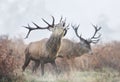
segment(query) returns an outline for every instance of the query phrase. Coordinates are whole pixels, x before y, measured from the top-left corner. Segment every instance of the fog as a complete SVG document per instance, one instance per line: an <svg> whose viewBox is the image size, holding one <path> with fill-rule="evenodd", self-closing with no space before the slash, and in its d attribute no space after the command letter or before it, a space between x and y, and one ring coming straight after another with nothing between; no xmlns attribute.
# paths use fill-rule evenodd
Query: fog
<svg viewBox="0 0 120 82"><path fill-rule="evenodd" d="M24 38L27 33L28 30L22 27L28 25L29 23L33 27L32 22L34 22L41 26L46 26L46 24L40 19L43 18L47 20L47 21L51 23L52 21L51 16L52 14L55 18L56 19L56 23L58 22L61 16L62 16L67 19L67 23L74 24L80 24L79 33L80 35L81 33L84 38L89 38L93 35L94 31L94 29L91 24L94 24L98 26L101 26L102 28L100 32L102 35L101 41L107 41L116 40L120 40L120 36L119 38L120 32L120 28L119 30L120 22L120 10L119 12L120 5L120 1L118 0L75 0L32 0L0 0L0 35L4 34L8 34L11 37L20 37ZM51 33L47 30L41 30L37 31L32 31L28 39L23 39L27 42L35 41L40 39L49 37ZM77 40L78 40L73 31L71 27L70 29L65 37L66 38Z"/></svg>

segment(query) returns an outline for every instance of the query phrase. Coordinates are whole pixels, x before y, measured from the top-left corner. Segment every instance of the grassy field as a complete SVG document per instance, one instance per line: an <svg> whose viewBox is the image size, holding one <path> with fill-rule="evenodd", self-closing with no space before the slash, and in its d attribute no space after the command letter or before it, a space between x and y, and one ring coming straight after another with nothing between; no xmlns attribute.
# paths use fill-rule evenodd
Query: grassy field
<svg viewBox="0 0 120 82"><path fill-rule="evenodd" d="M26 81L24 82L120 82L120 72L115 70L111 68L112 69L108 68L104 68L100 70L98 70L82 71L72 71L68 73L64 73L57 75L50 73L45 73L45 74L44 76L32 74L31 71L32 70L26 70L28 71L24 72L24 76L26 77Z"/></svg>

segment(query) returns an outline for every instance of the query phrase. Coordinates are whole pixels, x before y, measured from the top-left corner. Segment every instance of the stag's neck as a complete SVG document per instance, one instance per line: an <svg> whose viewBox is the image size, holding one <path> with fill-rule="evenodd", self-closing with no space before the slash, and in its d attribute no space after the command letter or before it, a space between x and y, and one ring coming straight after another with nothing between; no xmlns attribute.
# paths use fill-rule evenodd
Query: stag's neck
<svg viewBox="0 0 120 82"><path fill-rule="evenodd" d="M75 44L74 49L76 49L75 52L80 56L84 54L84 49L80 43L79 42Z"/></svg>
<svg viewBox="0 0 120 82"><path fill-rule="evenodd" d="M52 58L56 57L56 56L61 44L61 37L60 36L56 36L52 35L48 40L46 44L46 48L48 52L49 57L54 57Z"/></svg>

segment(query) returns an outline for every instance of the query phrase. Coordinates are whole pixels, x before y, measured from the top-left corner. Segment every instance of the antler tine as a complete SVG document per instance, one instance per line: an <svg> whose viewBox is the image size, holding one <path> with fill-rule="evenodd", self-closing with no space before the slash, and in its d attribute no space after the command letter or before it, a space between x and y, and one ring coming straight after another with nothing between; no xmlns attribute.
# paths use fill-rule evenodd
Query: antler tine
<svg viewBox="0 0 120 82"><path fill-rule="evenodd" d="M37 28L40 28L36 23L32 22Z"/></svg>
<svg viewBox="0 0 120 82"><path fill-rule="evenodd" d="M69 24L65 27L68 28L70 24Z"/></svg>
<svg viewBox="0 0 120 82"><path fill-rule="evenodd" d="M89 42L92 43L96 44L100 39L98 39L102 36L101 35L100 33L98 36L96 36L97 32L102 28L97 26L98 25L93 25L92 23L93 28L94 26L95 31L92 37L91 37Z"/></svg>
<svg viewBox="0 0 120 82"><path fill-rule="evenodd" d="M62 27L66 26L66 17L63 21L63 19L62 15L59 23L60 23L64 26Z"/></svg>
<svg viewBox="0 0 120 82"><path fill-rule="evenodd" d="M28 38L29 34L30 34L31 30L29 30L25 38L25 39Z"/></svg>
<svg viewBox="0 0 120 82"><path fill-rule="evenodd" d="M63 22L62 20L63 24L64 27L66 24L66 17Z"/></svg>
<svg viewBox="0 0 120 82"><path fill-rule="evenodd" d="M77 31L79 26L80 25L77 26L73 25L75 26L71 25L73 29L74 30L76 35L77 35L78 38L81 38L81 35L80 37Z"/></svg>
<svg viewBox="0 0 120 82"><path fill-rule="evenodd" d="M97 39L101 37L101 34L98 34L100 35L96 36L93 38L91 39Z"/></svg>
<svg viewBox="0 0 120 82"><path fill-rule="evenodd" d="M29 30L25 38L25 39L28 38L29 35L31 31L37 29L35 28L30 27L29 23L28 26L22 26L28 29Z"/></svg>
<svg viewBox="0 0 120 82"><path fill-rule="evenodd" d="M36 27L36 29L49 29L49 26L45 27L41 27L36 24L37 23L32 22Z"/></svg>
<svg viewBox="0 0 120 82"><path fill-rule="evenodd" d="M54 26L55 20L56 19L52 16L51 16L53 20L52 25L50 26Z"/></svg>
<svg viewBox="0 0 120 82"><path fill-rule="evenodd" d="M63 17L61 15L60 22L62 22Z"/></svg>
<svg viewBox="0 0 120 82"><path fill-rule="evenodd" d="M92 39L96 39L100 37L102 35L100 35L97 37L95 37L96 33L102 28L100 26L98 29L98 26L96 26L92 24L92 25L95 29L95 33L94 34L91 38Z"/></svg>
<svg viewBox="0 0 120 82"><path fill-rule="evenodd" d="M28 29L29 30L25 38L28 38L29 35L32 30L45 29L49 29L49 26L45 27L41 27L36 24L37 23L32 22L36 27L37 28L33 27L31 27L28 23L28 26L22 26Z"/></svg>
<svg viewBox="0 0 120 82"><path fill-rule="evenodd" d="M64 31L65 29L65 34L63 35L67 35L66 34L69 29L68 26L69 28L69 23L66 27L65 25Z"/></svg>
<svg viewBox="0 0 120 82"><path fill-rule="evenodd" d="M47 21L42 18L42 20L49 26L45 27L41 27L36 24L37 23L31 22L37 27L31 27L28 23L28 26L22 26L28 29L29 30L25 38L28 38L29 35L32 30L45 29L54 28L54 24L55 20L53 16L52 17L53 21L51 26Z"/></svg>
<svg viewBox="0 0 120 82"><path fill-rule="evenodd" d="M79 35L78 32L78 27L81 25L75 26L72 25L73 30L74 30L76 35L80 40L81 41L85 41L85 39L81 36L83 35Z"/></svg>
<svg viewBox="0 0 120 82"><path fill-rule="evenodd" d="M53 20L52 25L48 23L45 19L42 18L42 20L49 26L47 27L52 27L53 29L55 21L55 20L53 16L51 16Z"/></svg>
<svg viewBox="0 0 120 82"><path fill-rule="evenodd" d="M94 30L98 31L102 28L100 26L99 28L96 24L96 26L92 24L92 26L96 29Z"/></svg>
<svg viewBox="0 0 120 82"><path fill-rule="evenodd" d="M42 18L42 19L48 26L52 27L46 20Z"/></svg>

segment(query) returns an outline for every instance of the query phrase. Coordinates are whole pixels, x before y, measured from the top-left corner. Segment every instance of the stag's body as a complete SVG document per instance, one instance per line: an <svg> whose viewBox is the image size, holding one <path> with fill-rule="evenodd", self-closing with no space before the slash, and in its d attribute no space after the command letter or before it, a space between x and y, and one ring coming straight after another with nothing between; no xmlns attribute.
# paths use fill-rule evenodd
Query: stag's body
<svg viewBox="0 0 120 82"><path fill-rule="evenodd" d="M39 62L38 66L40 64L41 64L42 74L43 76L44 72L44 64L49 63L50 63L55 67L53 68L57 71L55 72L58 72L57 69L55 62L56 56L61 44L61 40L63 36L65 36L67 30L65 30L67 29L62 27L65 27L64 22L61 22L55 25L54 24L54 17L53 20L53 26L48 24L50 28L51 26L53 27L53 31L49 39L44 39L39 41L33 42L29 44L25 51L25 62L22 68L23 70L23 72L29 63L31 59L32 60L36 62ZM35 25L37 26L36 23Z"/></svg>
<svg viewBox="0 0 120 82"><path fill-rule="evenodd" d="M81 42L78 42L72 41L68 39L63 39L61 43L61 47L59 51L58 52L58 56L60 56L68 58L68 59L80 56L84 54L84 53L88 53L90 50L90 49L86 47L85 49L81 44Z"/></svg>

